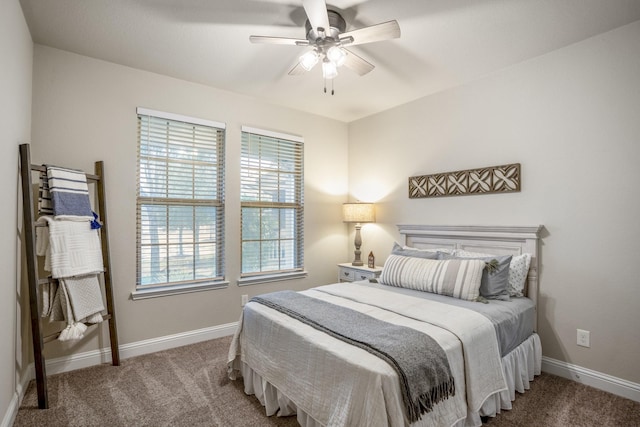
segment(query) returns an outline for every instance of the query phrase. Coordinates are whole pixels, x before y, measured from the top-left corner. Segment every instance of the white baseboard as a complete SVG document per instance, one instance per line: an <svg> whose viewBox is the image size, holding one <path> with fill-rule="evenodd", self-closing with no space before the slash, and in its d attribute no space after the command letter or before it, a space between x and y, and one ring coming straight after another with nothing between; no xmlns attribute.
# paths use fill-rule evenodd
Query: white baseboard
<svg viewBox="0 0 640 427"><path fill-rule="evenodd" d="M125 344L119 346L120 358L123 359L151 353L218 338L225 336L233 335L237 327L238 323L235 322L212 327L166 336ZM48 360L46 362L46 367L47 375L55 374L93 366L98 364L111 362L111 352L110 348L105 348L101 349Z"/></svg>
<svg viewBox="0 0 640 427"><path fill-rule="evenodd" d="M25 375L25 378L22 378L21 382L18 384L10 403L4 416L0 423L0 427L9 427L13 426L18 410L20 406L30 379L29 376Z"/></svg>
<svg viewBox="0 0 640 427"><path fill-rule="evenodd" d="M9 406L0 423L0 427L11 427L16 418L17 413L20 406L20 396L17 392L13 393L13 397L11 398L11 402L9 402Z"/></svg>
<svg viewBox="0 0 640 427"><path fill-rule="evenodd" d="M616 395L640 402L640 384L631 382L623 379L558 360L543 356L542 361L542 371L575 381Z"/></svg>
<svg viewBox="0 0 640 427"><path fill-rule="evenodd" d="M0 427L9 427L13 426L18 409L20 405L20 397L21 395L17 392L15 392L9 404L7 411L4 416L0 423Z"/></svg>

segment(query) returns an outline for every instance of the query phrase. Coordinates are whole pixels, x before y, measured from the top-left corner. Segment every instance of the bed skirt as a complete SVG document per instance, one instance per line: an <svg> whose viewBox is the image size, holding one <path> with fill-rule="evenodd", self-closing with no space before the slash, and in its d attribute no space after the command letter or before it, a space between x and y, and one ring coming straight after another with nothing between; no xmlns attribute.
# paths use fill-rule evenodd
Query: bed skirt
<svg viewBox="0 0 640 427"><path fill-rule="evenodd" d="M477 427L482 425L481 416L495 417L502 410L510 410L515 399L515 392L524 393L535 376L541 373L542 350L539 336L535 333L502 359L502 366L508 389L491 395L484 403L479 412L470 412L465 419L460 420L453 425L457 427ZM244 390L246 394L255 396L265 408L266 415L289 416L296 415L298 423L303 427L324 427L307 414L297 410L295 403L268 382L264 380L247 365L242 361L239 367L244 381ZM420 426L420 421L418 421L413 426Z"/></svg>

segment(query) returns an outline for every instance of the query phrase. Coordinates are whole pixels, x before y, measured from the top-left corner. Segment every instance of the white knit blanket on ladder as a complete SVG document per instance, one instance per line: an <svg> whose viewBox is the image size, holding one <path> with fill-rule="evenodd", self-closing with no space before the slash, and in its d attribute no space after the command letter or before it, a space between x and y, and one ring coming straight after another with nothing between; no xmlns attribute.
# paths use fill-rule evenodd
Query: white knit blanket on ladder
<svg viewBox="0 0 640 427"><path fill-rule="evenodd" d="M97 323L102 321L101 312L105 309L98 274L104 271L100 239L97 230L92 229L88 221L72 221L56 220L50 216L42 216L36 223L36 254L45 257L45 270L51 271L53 278L58 278L61 286L58 286L51 304L43 304L43 316L49 315L51 321L66 321L68 325L61 333L58 339L62 341L81 338L87 327L82 323ZM44 285L42 301L50 300L50 293L54 288Z"/></svg>
<svg viewBox="0 0 640 427"><path fill-rule="evenodd" d="M38 227L37 236L41 238L42 244L36 242L37 254L45 257L45 270L51 271L53 278L62 278L90 274L97 274L104 270L102 258L101 244L98 231L92 229L89 221L72 221L56 220L50 216L41 216L36 223ZM41 227L45 224L49 227Z"/></svg>

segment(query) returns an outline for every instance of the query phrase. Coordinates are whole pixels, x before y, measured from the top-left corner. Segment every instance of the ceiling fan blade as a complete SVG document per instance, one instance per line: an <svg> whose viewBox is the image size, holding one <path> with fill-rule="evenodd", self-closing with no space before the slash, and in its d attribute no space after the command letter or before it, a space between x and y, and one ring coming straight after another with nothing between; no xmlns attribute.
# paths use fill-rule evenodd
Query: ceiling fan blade
<svg viewBox="0 0 640 427"><path fill-rule="evenodd" d="M301 46L305 46L309 44L308 40L304 39L298 39L281 37L261 36L251 35L249 39L251 43L268 44L290 45Z"/></svg>
<svg viewBox="0 0 640 427"><path fill-rule="evenodd" d="M349 50L345 49L347 51L347 55L345 59L344 66L355 72L359 75L362 76L373 70L376 67L356 54Z"/></svg>
<svg viewBox="0 0 640 427"><path fill-rule="evenodd" d="M309 21L311 25L312 29L317 30L318 26L322 28L326 31L328 31L330 27L326 4L325 0L303 0L303 6Z"/></svg>
<svg viewBox="0 0 640 427"><path fill-rule="evenodd" d="M289 75L294 76L301 75L305 73L306 71L299 62L288 72Z"/></svg>
<svg viewBox="0 0 640 427"><path fill-rule="evenodd" d="M343 33L340 36L340 40L349 39L349 38L353 39L350 43L347 41L349 45L355 45L392 39L400 37L401 33L399 25L396 20L386 22L366 27Z"/></svg>

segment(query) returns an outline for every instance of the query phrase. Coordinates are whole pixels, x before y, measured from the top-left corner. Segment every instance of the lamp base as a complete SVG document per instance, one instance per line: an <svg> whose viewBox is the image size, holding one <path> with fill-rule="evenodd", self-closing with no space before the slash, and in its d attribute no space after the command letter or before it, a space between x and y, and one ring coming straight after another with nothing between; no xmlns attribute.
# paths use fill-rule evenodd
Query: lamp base
<svg viewBox="0 0 640 427"><path fill-rule="evenodd" d="M356 230L355 237L354 245L355 245L354 257L354 261L352 263L353 266L362 266L364 265L361 259L361 252L360 248L362 243L360 229L361 229L361 225L360 223L356 223L355 230Z"/></svg>

